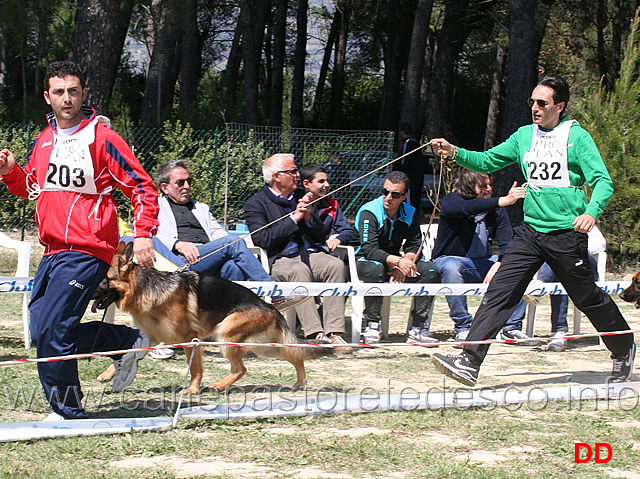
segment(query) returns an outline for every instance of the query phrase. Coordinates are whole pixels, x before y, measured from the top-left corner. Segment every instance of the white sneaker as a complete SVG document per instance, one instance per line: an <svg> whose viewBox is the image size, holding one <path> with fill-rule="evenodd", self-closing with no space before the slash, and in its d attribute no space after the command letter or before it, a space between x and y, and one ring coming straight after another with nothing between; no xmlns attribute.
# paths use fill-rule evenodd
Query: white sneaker
<svg viewBox="0 0 640 479"><path fill-rule="evenodd" d="M566 332L562 331L558 331L552 334L551 339L547 345L547 350L549 351L560 352L565 350L567 346L567 339L564 338Z"/></svg>
<svg viewBox="0 0 640 479"><path fill-rule="evenodd" d="M137 372L139 359L140 360L145 357L148 351L133 351L123 355L119 360L114 361L114 363L116 370L112 386L113 390L118 392L122 391L131 384ZM136 341L131 347L131 349L145 348L149 347L150 342L149 337L145 334L141 334Z"/></svg>
<svg viewBox="0 0 640 479"><path fill-rule="evenodd" d="M149 352L149 356L153 359L160 360L172 359L175 355L175 351L170 348L162 348L160 349L156 349ZM166 343L162 342L156 346L162 346Z"/></svg>
<svg viewBox="0 0 640 479"><path fill-rule="evenodd" d="M433 337L428 328L425 327L425 323L420 323L420 325L416 327L410 327L408 332L408 336L407 343L413 343L411 342L421 343L426 345L430 345L430 347L435 347L435 343L440 342L435 338Z"/></svg>
<svg viewBox="0 0 640 479"><path fill-rule="evenodd" d="M65 419L64 417L55 412L53 412L49 414L43 421L49 422L58 421L64 421Z"/></svg>
<svg viewBox="0 0 640 479"><path fill-rule="evenodd" d="M467 338L469 333L469 330L464 330L459 332L458 332L455 337L455 342L462 342L466 341ZM453 346L454 348L458 349L462 349L465 347L462 345L458 344Z"/></svg>
<svg viewBox="0 0 640 479"><path fill-rule="evenodd" d="M521 346L534 347L541 345L541 341L532 339L526 334L519 330L509 330L507 331L501 331L500 336L501 339L514 340L523 340L514 344Z"/></svg>
<svg viewBox="0 0 640 479"><path fill-rule="evenodd" d="M363 335L365 344L376 344L380 342L381 338L381 333L379 329L379 322L369 322L367 327Z"/></svg>

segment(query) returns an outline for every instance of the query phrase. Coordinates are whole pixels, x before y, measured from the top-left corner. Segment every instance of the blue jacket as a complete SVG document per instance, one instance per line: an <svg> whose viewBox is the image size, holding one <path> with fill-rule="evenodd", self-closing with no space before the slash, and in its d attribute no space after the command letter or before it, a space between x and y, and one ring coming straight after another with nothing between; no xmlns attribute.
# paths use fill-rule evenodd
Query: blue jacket
<svg viewBox="0 0 640 479"><path fill-rule="evenodd" d="M500 257L504 254L506 247L513 235L511 225L505 210L498 206L499 197L466 199L454 192L443 197L440 201L440 217L438 225L438 233L432 253L432 260L442 255L465 257L470 248L475 231L476 223L473 216L488 211L485 221L488 232L489 240L495 240L500 249Z"/></svg>
<svg viewBox="0 0 640 479"><path fill-rule="evenodd" d="M421 243L421 234L419 221L415 220L415 208L404 201L400 207L394 222L385 213L382 195L362 206L358 211L355 225L360 237L360 245L357 250L356 255L360 258L379 262L384 264L388 255L399 255L401 246L405 253L417 253Z"/></svg>
<svg viewBox="0 0 640 479"><path fill-rule="evenodd" d="M294 210L299 199L307 193L304 189L299 188L294 192L292 200L286 200L273 194L266 184L259 192L247 200L244 206L245 218L248 227L252 234L253 243L267 251L270 268L277 258L294 255L294 247L305 262L308 249L315 249L315 244L325 244L327 237L325 226L319 219L316 214L312 212L310 225L303 220L297 223L290 217L283 217Z"/></svg>

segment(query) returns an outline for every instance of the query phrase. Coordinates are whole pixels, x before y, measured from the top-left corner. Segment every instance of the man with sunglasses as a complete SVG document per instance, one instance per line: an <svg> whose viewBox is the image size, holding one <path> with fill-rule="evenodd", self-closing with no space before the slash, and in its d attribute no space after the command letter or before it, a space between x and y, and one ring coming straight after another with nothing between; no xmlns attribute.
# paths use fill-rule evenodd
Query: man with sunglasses
<svg viewBox="0 0 640 479"><path fill-rule="evenodd" d="M159 166L156 174L158 186L163 194L159 198L159 227L156 237L185 263L190 263L189 270L216 275L234 281L274 281L265 271L260 262L248 248L245 242L229 235L210 213L208 205L193 200L190 195L193 180L184 160L171 160ZM302 297L293 297L276 296L271 298L272 303L281 311L302 302Z"/></svg>
<svg viewBox="0 0 640 479"><path fill-rule="evenodd" d="M614 301L595 284L588 254L587 234L594 226L613 192L612 181L591 136L566 114L570 93L566 80L558 75L547 75L537 84L529 100L533 124L522 127L501 144L483 153L458 148L441 138L431 140L435 154L450 157L462 166L477 171L490 173L515 163L519 165L526 179L527 192L524 201L524 223L515 230L513 239L508 246L500 268L490 284L473 322L467 340L476 341L494 338L516 307L536 271L547 262L577 307L582 310L599 332L626 331L629 327ZM468 386L475 385L481 365L488 351L489 344L466 345L461 355L432 354L432 361L440 372ZM611 353L613 368L608 382L626 382L632 374L635 351L633 333L602 336L603 341ZM586 182L593 192L588 200L583 187Z"/></svg>
<svg viewBox="0 0 640 479"><path fill-rule="evenodd" d="M393 171L386 177L379 197L363 205L357 212L355 226L359 235L360 245L356 252L359 279L367 283L386 282L403 283L407 282L434 283L440 280L436 266L432 263L416 257L422 241L420 225L415 208L406 202L410 183L409 177L401 171ZM431 314L434 298L430 296L416 296L414 306L411 313L412 324L409 330L410 340L427 344L438 342L429 331ZM365 300L364 321L366 325L364 339L366 343L372 344L380 342L380 330L382 297L366 296Z"/></svg>
<svg viewBox="0 0 640 479"><path fill-rule="evenodd" d="M265 249L268 254L272 277L278 281L299 282L320 282L343 283L345 279L345 263L322 248L330 234L327 224L320 219L312 204L314 194L299 187L298 182L300 175L292 154L275 154L268 158L263 166L264 187L244 204L245 218L255 244ZM323 300L323 318L321 319L314 300L296 306L296 313L301 323L305 337L319 343L345 344L340 336L345 330L345 319L344 314L345 300L344 296L325 296ZM351 347L335 348L340 352L351 352Z"/></svg>

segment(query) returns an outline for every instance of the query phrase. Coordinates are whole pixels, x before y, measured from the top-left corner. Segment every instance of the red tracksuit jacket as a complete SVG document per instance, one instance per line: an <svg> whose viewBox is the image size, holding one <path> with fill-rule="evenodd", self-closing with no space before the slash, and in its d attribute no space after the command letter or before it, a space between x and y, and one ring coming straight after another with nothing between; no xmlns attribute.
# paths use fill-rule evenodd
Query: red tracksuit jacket
<svg viewBox="0 0 640 479"><path fill-rule="evenodd" d="M135 237L152 237L158 226L158 209L157 190L152 179L144 170L122 137L102 123L98 123L94 109L82 108L88 118L82 121L79 129L70 136L58 135L54 113L47 116L49 125L36 139L28 162L24 169L16 165L9 174L2 178L10 192L18 196L37 200L35 219L38 226L40 243L45 247L44 256L55 254L64 251L77 251L86 253L110 263L119 241L117 206L112 193L117 186L131 201L135 213L133 226Z"/></svg>

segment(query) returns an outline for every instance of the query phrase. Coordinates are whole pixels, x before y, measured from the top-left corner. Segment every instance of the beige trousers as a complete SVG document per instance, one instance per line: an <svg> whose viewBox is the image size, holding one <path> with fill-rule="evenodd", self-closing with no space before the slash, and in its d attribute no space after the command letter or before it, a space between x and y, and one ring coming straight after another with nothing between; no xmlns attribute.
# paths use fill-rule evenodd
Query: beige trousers
<svg viewBox="0 0 640 479"><path fill-rule="evenodd" d="M272 278L277 281L298 282L312 282L312 276L311 271L313 271L313 281L318 282L345 283L345 266L343 260L326 253L318 252L309 254L311 269L301 260L300 256L289 258L280 258L273 263L271 274ZM323 317L321 321L315 301L311 299L295 307L296 313L302 325L306 337L310 337L320 332L344 334L345 330L345 296L323 296Z"/></svg>

